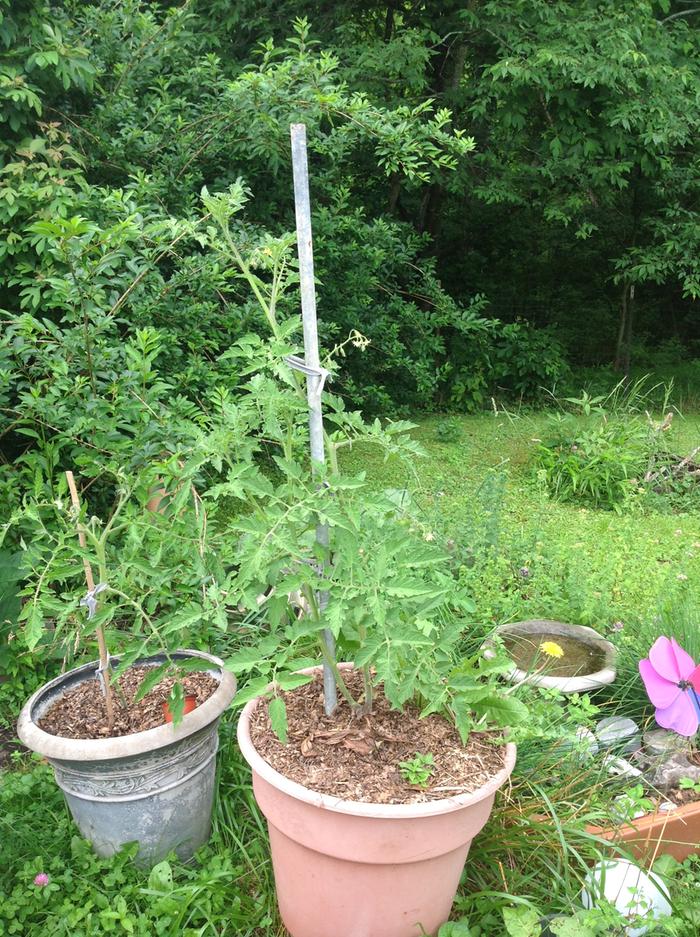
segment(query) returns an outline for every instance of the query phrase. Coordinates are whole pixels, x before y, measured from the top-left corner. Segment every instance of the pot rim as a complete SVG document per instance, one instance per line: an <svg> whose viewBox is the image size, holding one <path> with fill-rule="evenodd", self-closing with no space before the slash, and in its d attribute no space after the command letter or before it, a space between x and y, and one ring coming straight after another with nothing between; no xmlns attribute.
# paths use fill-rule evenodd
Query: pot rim
<svg viewBox="0 0 700 937"><path fill-rule="evenodd" d="M553 626L562 630L563 635L594 643L600 647L604 655L604 664L600 670L582 674L574 674L570 676L554 676L529 672L516 667L506 676L511 682L526 682L532 685L568 693L588 691L612 683L617 676L616 665L618 651L614 644L595 630L587 626L546 619L531 619L501 624L495 630L495 634L510 633L537 633ZM514 630L524 626L531 626L519 632ZM486 654L490 653L487 647Z"/></svg>
<svg viewBox="0 0 700 937"><path fill-rule="evenodd" d="M258 696L248 702L244 707L239 718L237 729L237 740L241 752L255 774L277 789L291 797L319 808L354 816L385 819L404 819L437 816L470 807L495 793L507 780L515 765L517 749L514 743L508 742L505 746L505 765L486 784L474 791L434 801L412 804L382 804L348 800L315 791L286 777L274 769L256 750L251 739L249 728L252 714L264 697ZM320 666L299 671L305 673L319 671ZM338 665L343 669L352 668L353 664L346 663Z"/></svg>
<svg viewBox="0 0 700 937"><path fill-rule="evenodd" d="M178 726L169 723L147 730L120 737L96 739L74 739L53 735L42 730L34 720L34 713L38 705L47 694L71 678L84 673L86 680L93 678L100 661L89 662L60 675L38 689L25 704L20 713L17 725L17 734L25 746L47 758L68 761L101 761L129 757L164 748L195 733L218 719L234 698L237 686L235 676L225 669L224 662L216 656L192 649L172 651L170 657L202 659L211 665L220 684L207 700L184 717ZM133 665L156 661L165 655L159 654L137 659ZM79 679L75 683L85 682Z"/></svg>

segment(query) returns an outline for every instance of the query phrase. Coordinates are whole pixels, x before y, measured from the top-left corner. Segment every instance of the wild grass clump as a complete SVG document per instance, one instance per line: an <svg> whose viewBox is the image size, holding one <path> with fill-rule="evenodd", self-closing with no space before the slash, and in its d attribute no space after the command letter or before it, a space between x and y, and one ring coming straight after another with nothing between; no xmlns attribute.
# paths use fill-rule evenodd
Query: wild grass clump
<svg viewBox="0 0 700 937"><path fill-rule="evenodd" d="M609 394L591 397L585 390L580 398L565 398L557 402L560 408L551 418L545 435L535 449L534 468L550 493L560 500L620 512L632 501L643 497L663 508L665 500L670 506L682 509L690 499L700 498L700 473L694 474L695 464L691 456L685 459L673 455L667 443L675 411L667 409L672 390L670 385L665 388L662 410L666 415L657 422L650 415L651 403L658 392L658 385L650 387L645 377L631 385L619 384Z"/></svg>

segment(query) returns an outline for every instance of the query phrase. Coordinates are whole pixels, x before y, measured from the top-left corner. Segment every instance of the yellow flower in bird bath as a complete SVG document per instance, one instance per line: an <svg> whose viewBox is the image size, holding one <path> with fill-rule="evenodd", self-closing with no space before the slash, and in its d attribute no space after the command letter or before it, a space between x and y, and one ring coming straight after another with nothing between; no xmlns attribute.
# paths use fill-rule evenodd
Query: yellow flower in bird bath
<svg viewBox="0 0 700 937"><path fill-rule="evenodd" d="M564 655L564 650L559 644L553 641L543 641L539 646L539 648L543 653L552 658L562 658Z"/></svg>

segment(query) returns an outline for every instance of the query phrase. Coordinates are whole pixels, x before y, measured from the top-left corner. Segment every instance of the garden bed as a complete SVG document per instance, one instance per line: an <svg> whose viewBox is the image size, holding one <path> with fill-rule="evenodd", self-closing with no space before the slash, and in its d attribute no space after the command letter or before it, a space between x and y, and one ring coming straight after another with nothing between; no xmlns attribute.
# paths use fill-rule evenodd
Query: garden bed
<svg viewBox="0 0 700 937"><path fill-rule="evenodd" d="M589 827L589 832L616 843L626 845L638 860L647 863L660 855L668 855L681 862L692 855L700 853L700 801L694 800L671 810L658 810L616 828Z"/></svg>

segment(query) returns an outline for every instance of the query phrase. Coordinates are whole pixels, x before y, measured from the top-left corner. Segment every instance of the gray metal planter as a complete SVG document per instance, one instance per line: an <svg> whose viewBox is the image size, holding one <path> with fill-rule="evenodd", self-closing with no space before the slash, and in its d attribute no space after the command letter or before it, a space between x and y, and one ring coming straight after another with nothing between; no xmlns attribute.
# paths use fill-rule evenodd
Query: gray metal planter
<svg viewBox="0 0 700 937"><path fill-rule="evenodd" d="M236 680L219 659L203 652L184 650L169 655L176 661L197 657L206 662L206 671L220 683L213 695L185 717L176 728L170 723L149 730L117 738L77 740L51 735L39 728L37 722L53 703L68 690L86 680L96 679L96 661L75 669L46 684L29 699L19 716L18 734L24 745L49 759L77 826L99 855L110 856L128 842L139 841L138 864L153 865L174 849L181 859L187 859L209 839L214 788L219 719L235 695ZM166 660L161 654L136 662L157 665Z"/></svg>

